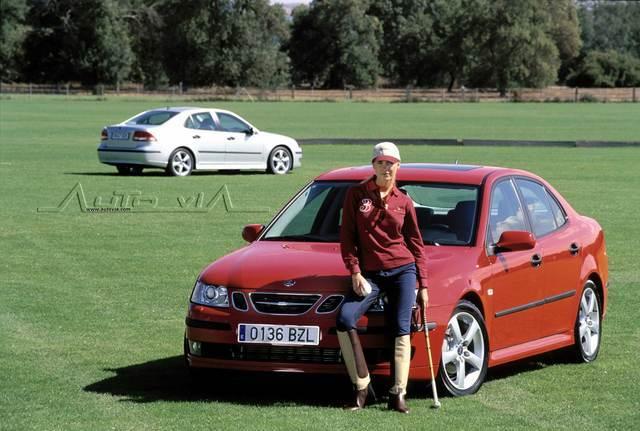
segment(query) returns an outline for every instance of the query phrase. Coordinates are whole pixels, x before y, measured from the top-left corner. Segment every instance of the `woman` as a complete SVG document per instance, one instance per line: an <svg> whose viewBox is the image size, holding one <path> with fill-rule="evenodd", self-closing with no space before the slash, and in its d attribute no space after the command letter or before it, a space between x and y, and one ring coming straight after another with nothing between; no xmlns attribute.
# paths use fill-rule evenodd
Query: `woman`
<svg viewBox="0 0 640 431"><path fill-rule="evenodd" d="M356 323L375 301L380 293L386 293L392 318L386 322L394 336L394 362L392 370L394 384L390 390L388 407L402 413L409 413L404 399L408 378L411 351L410 338L411 312L416 299L415 293L416 279L419 283L418 303L425 307L427 300L426 260L421 236L412 200L396 187L396 177L400 164L400 155L397 147L391 142L381 142L374 147L372 162L375 176L349 189L344 202L340 237L342 258L352 277L352 289L342 306L337 319L337 333L345 364L351 380L355 387L353 402L347 407L352 410L364 409L369 391L370 377L356 329Z"/></svg>

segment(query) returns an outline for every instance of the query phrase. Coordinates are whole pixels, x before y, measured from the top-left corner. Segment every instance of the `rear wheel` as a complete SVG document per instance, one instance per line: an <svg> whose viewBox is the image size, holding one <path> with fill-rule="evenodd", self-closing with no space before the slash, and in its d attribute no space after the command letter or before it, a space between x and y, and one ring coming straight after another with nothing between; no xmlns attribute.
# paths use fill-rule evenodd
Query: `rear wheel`
<svg viewBox="0 0 640 431"><path fill-rule="evenodd" d="M474 393L480 388L486 376L488 365L488 336L482 315L474 304L463 299L457 305L448 323L442 346L442 354L438 379L442 387L453 396L462 396Z"/></svg>
<svg viewBox="0 0 640 431"><path fill-rule="evenodd" d="M121 165L116 165L116 169L117 169L119 175L124 175L122 176L130 175L131 173L131 169L129 166Z"/></svg>
<svg viewBox="0 0 640 431"><path fill-rule="evenodd" d="M188 176L192 171L194 167L195 160L192 154L188 149L184 148L178 148L172 152L169 158L168 163L166 169L167 174L173 176Z"/></svg>
<svg viewBox="0 0 640 431"><path fill-rule="evenodd" d="M576 355L576 359L581 362L591 362L596 359L599 352L601 337L601 322L600 299L598 295L596 287L593 281L589 280L584 286L579 305L574 330L575 343L574 347Z"/></svg>

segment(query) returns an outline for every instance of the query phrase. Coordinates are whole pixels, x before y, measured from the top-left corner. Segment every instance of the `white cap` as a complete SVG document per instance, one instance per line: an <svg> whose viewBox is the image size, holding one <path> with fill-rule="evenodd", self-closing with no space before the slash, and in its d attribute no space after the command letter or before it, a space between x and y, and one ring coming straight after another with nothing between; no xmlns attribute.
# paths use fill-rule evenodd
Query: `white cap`
<svg viewBox="0 0 640 431"><path fill-rule="evenodd" d="M401 160L399 151L397 147L394 143L390 142L382 142L375 145L373 149L373 154L372 163L378 160L384 160L396 163Z"/></svg>

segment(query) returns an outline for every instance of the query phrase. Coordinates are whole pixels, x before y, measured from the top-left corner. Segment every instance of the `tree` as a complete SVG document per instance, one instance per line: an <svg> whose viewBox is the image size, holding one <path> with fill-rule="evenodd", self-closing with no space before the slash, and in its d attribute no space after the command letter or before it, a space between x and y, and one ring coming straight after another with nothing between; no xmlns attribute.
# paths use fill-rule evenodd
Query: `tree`
<svg viewBox="0 0 640 431"><path fill-rule="evenodd" d="M550 19L551 19L549 33L557 47L561 64L558 74L559 81L564 81L575 59L580 53L582 42L580 35L580 28L577 10L574 0L546 0L546 9Z"/></svg>
<svg viewBox="0 0 640 431"><path fill-rule="evenodd" d="M141 82L150 88L157 88L167 84L168 80L164 67L163 43L164 19L159 10L163 0L132 0L129 6L129 10L126 14L131 45L134 57L131 74L131 79L136 82Z"/></svg>
<svg viewBox="0 0 640 431"><path fill-rule="evenodd" d="M38 82L54 82L78 80L86 84L107 83L117 83L128 76L133 58L126 26L118 4L112 0L31 0L28 21L32 29L28 34L25 43L26 64L25 78Z"/></svg>
<svg viewBox="0 0 640 431"><path fill-rule="evenodd" d="M613 50L607 51L590 51L579 64L576 70L571 72L567 80L570 85L581 87L630 87L640 85L640 60L632 55L618 52Z"/></svg>
<svg viewBox="0 0 640 431"><path fill-rule="evenodd" d="M165 18L165 36L163 44L166 56L164 65L172 82L182 82L192 85L221 85L270 87L288 82L288 61L281 48L289 35L283 9L278 5L269 5L268 0L212 0L170 0L162 6L162 13Z"/></svg>
<svg viewBox="0 0 640 431"><path fill-rule="evenodd" d="M369 4L368 0L326 0L312 2L309 7L301 6L294 11L289 52L293 66L295 82L311 84L331 88L342 88L346 86L368 87L376 84L380 68L378 57L380 42L381 27L377 18L367 14Z"/></svg>
<svg viewBox="0 0 640 431"><path fill-rule="evenodd" d="M26 0L2 0L0 3L0 80L13 80L19 77L22 52L22 46L27 29L25 24L26 4Z"/></svg>
<svg viewBox="0 0 640 431"><path fill-rule="evenodd" d="M474 26L474 38L477 48L468 76L471 84L476 86L495 85L503 96L507 90L515 86L541 87L555 82L560 64L558 49L550 35L551 23L545 0L496 0L488 1L478 3L477 19Z"/></svg>
<svg viewBox="0 0 640 431"><path fill-rule="evenodd" d="M368 13L378 18L381 24L383 31L380 54L380 61L387 77L396 84L422 86L435 84L442 69L440 63L434 60L439 43L433 30L434 22L429 7L430 0L373 0Z"/></svg>

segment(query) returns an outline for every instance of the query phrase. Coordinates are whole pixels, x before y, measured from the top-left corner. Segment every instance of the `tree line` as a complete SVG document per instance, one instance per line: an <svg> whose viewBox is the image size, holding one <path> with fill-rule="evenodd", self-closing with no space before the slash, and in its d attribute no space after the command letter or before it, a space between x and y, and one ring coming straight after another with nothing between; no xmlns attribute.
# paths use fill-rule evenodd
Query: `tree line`
<svg viewBox="0 0 640 431"><path fill-rule="evenodd" d="M86 85L138 82L152 88L181 83L186 86L219 86L271 88L292 85L320 88L365 88L381 85L453 88L457 86L498 88L503 93L514 87L542 87L556 83L587 87L640 86L640 3L631 1L565 0L318 0L296 7L289 16L281 6L265 0L1 0L0 5L0 80L44 83L80 82Z"/></svg>

